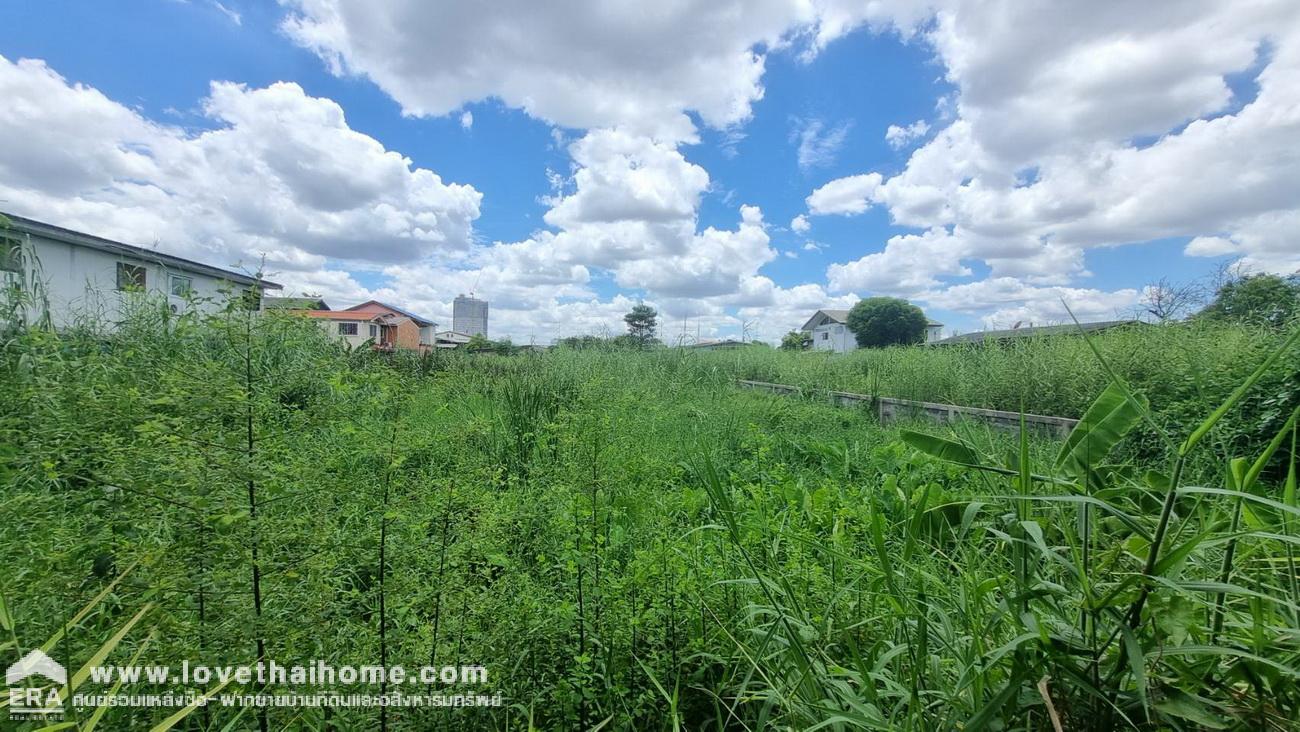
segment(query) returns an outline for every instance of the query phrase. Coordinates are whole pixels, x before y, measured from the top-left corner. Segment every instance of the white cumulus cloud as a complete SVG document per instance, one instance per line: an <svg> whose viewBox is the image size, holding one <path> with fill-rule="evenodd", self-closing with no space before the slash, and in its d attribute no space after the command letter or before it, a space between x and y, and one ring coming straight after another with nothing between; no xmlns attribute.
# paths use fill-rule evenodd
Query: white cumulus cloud
<svg viewBox="0 0 1300 732"><path fill-rule="evenodd" d="M865 212L875 201L883 179L879 173L869 173L836 179L814 190L806 199L806 203L811 213L820 215L833 214L859 214Z"/></svg>
<svg viewBox="0 0 1300 732"><path fill-rule="evenodd" d="M890 125L886 130L885 139L890 146L895 149L901 149L915 140L922 138L929 132L930 126L925 120L919 120L907 126Z"/></svg>
<svg viewBox="0 0 1300 732"><path fill-rule="evenodd" d="M794 31L817 22L817 6L795 0L690 0L666 4L579 2L560 4L514 0L486 3L432 3L413 0L285 0L292 10L282 26L290 37L325 60L334 72L366 75L402 105L407 115L446 115L466 103L494 97L539 119L572 128L624 127L660 139L693 140L696 130L686 111L695 112L706 125L720 130L748 120L753 103L762 98L765 50L785 47Z"/></svg>
<svg viewBox="0 0 1300 732"><path fill-rule="evenodd" d="M1300 249L1293 234L1300 219L1300 159L1293 150L1300 135L1300 15L1288 0L1225 4L1208 1L1137 6L1118 2L1093 3L935 0L931 23L918 22L915 9L880 5L868 13L847 13L851 21L887 26L931 48L956 91L949 106L952 120L912 153L902 171L867 171L823 184L806 199L811 214L861 214L876 205L887 209L892 223L924 233L891 238L883 250L829 268L831 288L868 287L922 296L964 287L965 296L947 303L973 312L984 298L1020 298L986 317L997 321L1017 316L1051 320L1062 314L1045 304L1063 292L1091 304L1090 314L1111 314L1132 295L1080 288L1089 250L1178 237L1191 238L1184 252L1192 256L1236 255L1247 268L1283 272L1300 270ZM950 283L983 261L998 288ZM909 125L886 134L901 145L915 137Z"/></svg>
<svg viewBox="0 0 1300 732"><path fill-rule="evenodd" d="M261 89L214 81L201 109L216 127L196 134L153 122L92 88L67 81L39 60L0 61L0 180L0 198L8 211L138 244L156 244L165 250L219 264L252 263L266 251L272 268L303 269L321 266L326 258L378 263L414 260L435 251L463 250L469 246L472 222L478 217L481 196L472 186L444 183L439 176L348 126L342 109L333 101L308 96L297 84L280 82Z"/></svg>

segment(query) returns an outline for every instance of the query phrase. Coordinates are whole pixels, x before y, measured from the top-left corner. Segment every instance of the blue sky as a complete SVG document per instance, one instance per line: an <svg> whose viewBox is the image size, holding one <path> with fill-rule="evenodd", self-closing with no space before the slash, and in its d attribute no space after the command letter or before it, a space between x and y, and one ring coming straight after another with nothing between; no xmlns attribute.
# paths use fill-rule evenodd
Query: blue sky
<svg viewBox="0 0 1300 732"><path fill-rule="evenodd" d="M946 2L889 7L853 2L683 2L668 8L615 4L547 10L528 3L449 8L404 1L290 0L272 3L159 0L135 3L10 3L0 7L0 90L10 102L0 116L0 207L12 212L228 265L267 256L269 270L292 291L320 293L339 305L374 296L446 320L455 293L472 288L494 303L493 334L542 341L567 334L618 331L620 314L640 298L658 306L668 327L731 336L743 326L772 341L820 307L845 307L865 295L905 296L956 331L1064 319L1063 301L1088 320L1131 313L1152 281L1200 279L1225 262L1285 273L1300 267L1293 231L1300 199L1300 164L1294 159L1298 24L1281 1L1233 15L1213 3L1180 11L1101 9Z"/></svg>

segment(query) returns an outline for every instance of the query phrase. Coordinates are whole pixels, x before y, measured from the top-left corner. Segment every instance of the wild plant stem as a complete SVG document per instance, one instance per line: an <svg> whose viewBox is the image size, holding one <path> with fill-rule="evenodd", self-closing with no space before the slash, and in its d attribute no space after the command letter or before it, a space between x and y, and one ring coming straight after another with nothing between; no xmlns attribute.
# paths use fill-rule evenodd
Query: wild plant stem
<svg viewBox="0 0 1300 732"><path fill-rule="evenodd" d="M255 402L255 383L253 378L252 359L253 340L251 311L245 311L245 348L243 352L246 408L245 413L246 458L248 465L247 496L249 511L252 572L252 588L254 604L257 662L264 665L266 658L266 647L261 621L263 609L259 552L258 509L255 479L252 477L256 446L254 406ZM260 707L258 717L260 732L269 732L268 712L265 707Z"/></svg>
<svg viewBox="0 0 1300 732"><path fill-rule="evenodd" d="M387 530L389 519L390 492L397 439L397 418L394 419L383 486L379 543L379 618L380 665L385 670L381 682L380 695L386 697L388 688L388 679L387 672L388 662L386 596L386 560ZM388 726L387 705L380 705L380 732L386 732Z"/></svg>

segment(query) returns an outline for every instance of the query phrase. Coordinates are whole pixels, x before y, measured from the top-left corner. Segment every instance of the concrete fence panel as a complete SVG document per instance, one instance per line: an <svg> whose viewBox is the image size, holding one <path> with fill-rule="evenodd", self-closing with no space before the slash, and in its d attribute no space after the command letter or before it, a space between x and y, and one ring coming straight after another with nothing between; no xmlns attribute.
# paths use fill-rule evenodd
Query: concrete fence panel
<svg viewBox="0 0 1300 732"><path fill-rule="evenodd" d="M870 407L882 424L901 419L925 419L942 424L951 423L961 419L971 419L1008 432L1018 432L1022 415L1016 412L952 405L836 391L826 391L831 405L842 407ZM1064 439L1079 420L1055 416L1026 414L1022 417L1028 429ZM766 391L779 394L803 396L804 390L796 386L740 379L737 384L742 388Z"/></svg>

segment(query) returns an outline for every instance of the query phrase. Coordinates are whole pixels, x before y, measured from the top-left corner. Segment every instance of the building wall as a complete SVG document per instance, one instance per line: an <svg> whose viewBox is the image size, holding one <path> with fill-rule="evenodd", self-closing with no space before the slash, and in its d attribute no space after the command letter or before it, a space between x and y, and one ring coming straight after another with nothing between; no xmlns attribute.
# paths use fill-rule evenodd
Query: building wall
<svg viewBox="0 0 1300 732"><path fill-rule="evenodd" d="M117 290L117 262L145 267L145 294L166 296L176 312L182 312L190 307L184 298L170 296L170 275L189 276L194 297L210 302L200 302L194 307L205 312L213 312L223 307L231 293L241 292L247 287L210 275L166 267L160 263L71 244L39 236L17 233L20 238L30 243L30 248L26 248L24 265L29 275L38 266L39 279L43 282L53 325L65 328L89 317L109 326L121 320L132 301L140 301L142 294ZM38 262L29 261L34 253Z"/></svg>
<svg viewBox="0 0 1300 732"><path fill-rule="evenodd" d="M372 345L379 344L383 326L369 321L375 316L375 312L369 311L364 312L358 311L358 319L320 319L319 323L327 335L354 348L366 345L368 341L373 341ZM403 317L391 322L391 326L395 328L393 340L396 349L417 350L432 347L431 343L425 343L422 339L422 333L425 329L417 325L415 321ZM339 324L355 323L357 327L357 335L344 335L339 333Z"/></svg>
<svg viewBox="0 0 1300 732"><path fill-rule="evenodd" d="M420 335L421 329L416 323L408 318L400 319L396 324L396 330L394 342L397 348L407 350L418 350L421 345Z"/></svg>
<svg viewBox="0 0 1300 732"><path fill-rule="evenodd" d="M345 320L323 319L319 321L322 328L327 335L354 348L359 347L371 340L378 342L379 336L378 325L368 322L370 315L361 315L358 320ZM355 323L357 327L357 335L353 336L339 334L339 323ZM375 329L372 335L372 325Z"/></svg>
<svg viewBox="0 0 1300 732"><path fill-rule="evenodd" d="M926 333L926 342L931 343L936 341L942 339L942 325L936 325L934 326L927 326Z"/></svg>
<svg viewBox="0 0 1300 732"><path fill-rule="evenodd" d="M394 317L397 328L395 343L398 348L416 350L423 346L432 347L436 341L436 323L422 327L416 322L396 311L377 303L371 303L346 311L351 312L364 313L373 318L378 315L389 315Z"/></svg>
<svg viewBox="0 0 1300 732"><path fill-rule="evenodd" d="M487 301L462 296L458 296L453 302L453 323L452 330L469 335L479 335L488 336L488 325L489 305Z"/></svg>
<svg viewBox="0 0 1300 732"><path fill-rule="evenodd" d="M847 352L858 348L855 336L848 330L847 326L841 323L827 323L813 329L811 333L813 350L828 351L839 353Z"/></svg>

